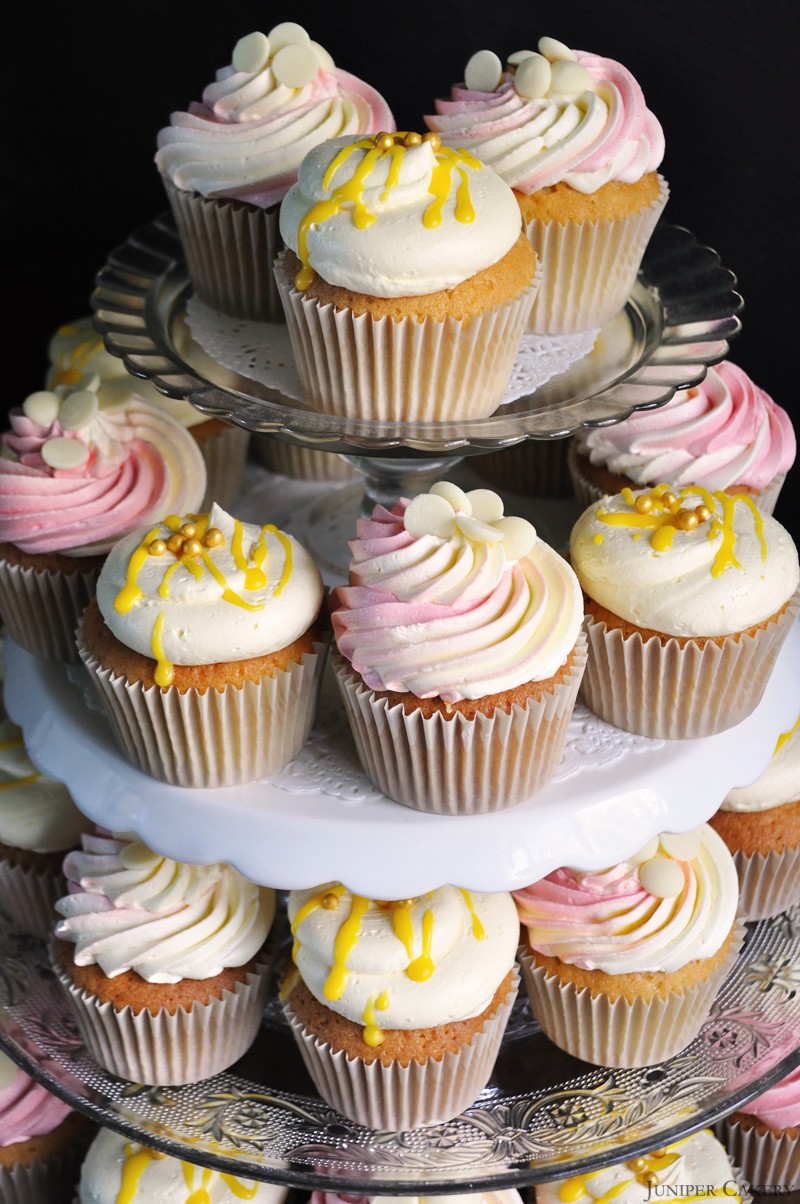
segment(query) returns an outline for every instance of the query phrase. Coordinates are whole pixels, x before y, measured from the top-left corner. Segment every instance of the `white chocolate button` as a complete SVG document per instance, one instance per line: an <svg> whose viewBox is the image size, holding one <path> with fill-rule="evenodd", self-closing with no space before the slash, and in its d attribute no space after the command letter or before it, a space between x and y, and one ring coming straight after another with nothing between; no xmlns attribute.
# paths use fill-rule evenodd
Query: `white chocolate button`
<svg viewBox="0 0 800 1204"><path fill-rule="evenodd" d="M309 45L314 51L317 57L321 69L327 72L332 73L335 69L335 63L333 58L329 52L322 46L318 43L312 40Z"/></svg>
<svg viewBox="0 0 800 1204"><path fill-rule="evenodd" d="M528 50L520 50L509 55L506 60L507 66L512 67L518 66L523 61L535 53L534 51Z"/></svg>
<svg viewBox="0 0 800 1204"><path fill-rule="evenodd" d="M452 506L445 498L427 493L419 495L411 500L404 514L404 524L407 531L414 537L432 535L445 539L449 538L455 530L455 514Z"/></svg>
<svg viewBox="0 0 800 1204"><path fill-rule="evenodd" d="M506 516L495 522L494 529L501 533L503 545L507 558L512 562L526 557L535 545L537 537L535 528L528 520L515 516Z"/></svg>
<svg viewBox="0 0 800 1204"><path fill-rule="evenodd" d="M654 857L658 851L659 845L659 839L656 835L648 841L640 850L628 859L632 864L637 865Z"/></svg>
<svg viewBox="0 0 800 1204"><path fill-rule="evenodd" d="M490 489L477 489L469 491L467 496L471 505L471 513L474 518L486 523L494 523L504 516L504 505L500 496Z"/></svg>
<svg viewBox="0 0 800 1204"><path fill-rule="evenodd" d="M465 537L471 541L490 544L500 543L504 535L497 528L470 516L458 515L456 519L456 525Z"/></svg>
<svg viewBox="0 0 800 1204"><path fill-rule="evenodd" d="M552 62L559 60L576 61L576 57L573 51L562 42L556 39L545 36L539 39L538 46L539 52L545 57Z"/></svg>
<svg viewBox="0 0 800 1204"><path fill-rule="evenodd" d="M22 409L26 417L33 422L45 427L51 426L58 416L59 410L59 398L54 392L41 390L30 394L22 404Z"/></svg>
<svg viewBox="0 0 800 1204"><path fill-rule="evenodd" d="M59 417L60 423L65 430L74 431L82 429L92 421L97 413L99 406L97 394L87 389L75 390L66 396L62 402Z"/></svg>
<svg viewBox="0 0 800 1204"><path fill-rule="evenodd" d="M319 61L315 52L311 47L292 44L284 47L277 52L272 62L272 71L279 83L291 88L299 88L307 86L315 77L319 69Z"/></svg>
<svg viewBox="0 0 800 1204"><path fill-rule="evenodd" d="M644 889L657 898L671 898L677 896L684 887L684 875L678 863L666 857L656 856L640 864L638 871L638 877Z"/></svg>
<svg viewBox="0 0 800 1204"><path fill-rule="evenodd" d="M73 469L79 467L85 463L89 456L89 449L76 440L65 437L56 437L44 443L41 450L41 454L44 461L49 467L56 469Z"/></svg>
<svg viewBox="0 0 800 1204"><path fill-rule="evenodd" d="M701 845L700 839L694 831L682 833L660 833L660 846L668 855L681 861L689 861L698 855Z"/></svg>
<svg viewBox="0 0 800 1204"><path fill-rule="evenodd" d="M566 95L578 95L590 89L591 85L591 78L587 70L580 63L563 60L557 60L552 65L551 70L552 74L551 91Z"/></svg>
<svg viewBox="0 0 800 1204"><path fill-rule="evenodd" d="M302 26L294 22L282 22L271 29L268 36L273 56L284 46L291 45L309 46L311 41L309 34Z"/></svg>
<svg viewBox="0 0 800 1204"><path fill-rule="evenodd" d="M450 503L454 510L467 515L472 515L472 508L467 494L459 487L452 482L442 481L434 484L430 490L431 495L442 497Z"/></svg>
<svg viewBox="0 0 800 1204"><path fill-rule="evenodd" d="M239 39L234 48L232 58L232 65L235 71L251 74L262 70L268 63L271 49L269 37L260 31L256 31Z"/></svg>
<svg viewBox="0 0 800 1204"><path fill-rule="evenodd" d="M518 94L528 99L536 99L544 97L551 88L552 70L549 60L539 54L535 54L524 60L517 68L514 78L514 87Z"/></svg>
<svg viewBox="0 0 800 1204"><path fill-rule="evenodd" d="M473 91L490 92L494 90L500 82L503 74L502 62L492 50L481 50L472 55L465 68L465 82L467 89Z"/></svg>

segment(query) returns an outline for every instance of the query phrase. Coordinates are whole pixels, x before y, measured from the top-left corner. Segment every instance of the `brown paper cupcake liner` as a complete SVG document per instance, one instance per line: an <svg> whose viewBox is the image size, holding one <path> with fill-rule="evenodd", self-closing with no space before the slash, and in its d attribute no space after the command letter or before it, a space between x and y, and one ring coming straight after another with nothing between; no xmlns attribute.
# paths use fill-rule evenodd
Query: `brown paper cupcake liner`
<svg viewBox="0 0 800 1204"><path fill-rule="evenodd" d="M592 712L618 728L650 738L673 739L705 737L731 728L751 714L760 701L781 648L800 610L800 591L792 597L784 610L765 625L726 639L721 646L708 639L704 646L690 640L682 646L673 638L663 644L655 635L645 641L637 631L626 636L619 628L608 629L605 622L586 617L585 625L589 641L588 661L581 685L581 699Z"/></svg>
<svg viewBox="0 0 800 1204"><path fill-rule="evenodd" d="M530 315L528 331L540 334L567 334L602 325L623 309L634 286L645 250L669 197L669 189L665 180L659 175L659 195L651 205L624 218L591 222L543 222L535 220L525 224L524 229L542 263L542 283Z"/></svg>
<svg viewBox="0 0 800 1204"><path fill-rule="evenodd" d="M567 450L570 439L548 439L544 440L528 440L504 449L481 456L473 461L475 469L488 480L524 497L546 497L559 498L573 496L572 480L567 467Z"/></svg>
<svg viewBox="0 0 800 1204"><path fill-rule="evenodd" d="M503 398L541 277L538 263L533 284L511 302L474 316L468 324L456 320L374 319L370 314L358 315L306 297L296 289L282 254L277 260L275 274L282 297L299 377L310 405L323 412L352 418L392 422L437 421L478 418L492 414Z"/></svg>
<svg viewBox="0 0 800 1204"><path fill-rule="evenodd" d="M54 903L66 893L66 882L62 875L16 864L0 859L0 908L17 930L43 939L51 936L57 917Z"/></svg>
<svg viewBox="0 0 800 1204"><path fill-rule="evenodd" d="M378 698L337 651L333 653L332 664L362 767L372 782L391 799L413 809L443 815L481 814L506 809L539 792L552 778L559 764L586 661L586 641L581 633L575 647L572 669L552 692L526 706L514 705L509 713L498 708L492 717L481 714L470 720L456 712L449 720L438 714L425 716L420 709L406 715L402 703L390 707L385 698Z"/></svg>
<svg viewBox="0 0 800 1204"><path fill-rule="evenodd" d="M423 1063L412 1061L406 1067L394 1062L385 1067L378 1059L369 1064L342 1051L333 1051L330 1045L317 1039L296 1016L289 1003L284 1002L284 1011L306 1067L321 1097L340 1113L359 1124L375 1129L399 1132L449 1121L473 1104L489 1081L518 990L519 976L515 968L507 997L471 1040L456 1052L447 1052L439 1059L429 1058Z"/></svg>
<svg viewBox="0 0 800 1204"><path fill-rule="evenodd" d="M73 1193L78 1178L80 1165L84 1152L81 1148L70 1155L55 1152L46 1158L12 1166L0 1165L0 1201L4 1204L65 1204L69 1201L79 1199Z"/></svg>
<svg viewBox="0 0 800 1204"><path fill-rule="evenodd" d="M66 664L79 663L79 657L75 640L75 630L85 608L95 592L99 568L79 568L71 573L41 572L29 567L11 564L7 561L0 563L0 613L8 635L19 645L37 657Z"/></svg>
<svg viewBox="0 0 800 1204"><path fill-rule="evenodd" d="M232 1065L249 1049L257 1036L268 992L269 974L267 962L262 963L240 983L204 1004L193 1003L190 1010L180 1008L172 1014L163 1009L153 1015L147 1008L135 1013L129 1006L118 1011L110 1001L102 1002L94 995L76 985L61 964L56 949L50 944L50 958L55 974L69 997L76 1021L90 1055L108 1072L124 1079L153 1086L183 1085L209 1078Z"/></svg>
<svg viewBox="0 0 800 1204"><path fill-rule="evenodd" d="M739 878L740 890L740 902L748 920L758 920L777 915L791 907L800 900L800 845L765 854L758 852L746 854L740 850L731 851Z"/></svg>
<svg viewBox="0 0 800 1204"><path fill-rule="evenodd" d="M207 478L206 492L199 509L204 512L215 502L228 512L233 511L243 489L250 441L250 432L233 424L197 441L206 466Z"/></svg>
<svg viewBox="0 0 800 1204"><path fill-rule="evenodd" d="M256 321L283 322L284 316L272 269L273 260L284 245L279 230L279 205L264 210L242 201L205 198L197 193L178 189L165 177L161 177L174 216L192 286L199 299L210 307L230 316Z"/></svg>
<svg viewBox="0 0 800 1204"><path fill-rule="evenodd" d="M629 1068L648 1066L674 1056L687 1047L699 1032L723 981L735 962L744 940L744 923L737 918L736 928L726 957L707 978L686 990L672 991L663 998L628 1000L623 997L613 1000L603 994L593 995L588 988L579 989L574 984L561 981L535 962L529 950L523 946L519 951L518 958L534 1016L547 1037L562 1050L593 1065Z"/></svg>
<svg viewBox="0 0 800 1204"><path fill-rule="evenodd" d="M354 481L360 479L358 471L338 454L284 443L265 435L255 434L252 441L254 455L267 469L291 478L314 481Z"/></svg>
<svg viewBox="0 0 800 1204"><path fill-rule="evenodd" d="M79 652L106 712L119 747L128 760L148 775L173 785L203 788L237 785L274 774L294 758L306 742L312 726L327 649L321 642L299 662L255 682L247 680L242 687L230 686L223 690L167 689L130 682L102 666L85 645L79 630L76 636Z"/></svg>
<svg viewBox="0 0 800 1204"><path fill-rule="evenodd" d="M745 1178L753 1191L760 1192L778 1187L800 1192L800 1140L789 1131L761 1133L749 1125L742 1124L735 1113L723 1119L719 1127L719 1135L732 1160L742 1167Z"/></svg>

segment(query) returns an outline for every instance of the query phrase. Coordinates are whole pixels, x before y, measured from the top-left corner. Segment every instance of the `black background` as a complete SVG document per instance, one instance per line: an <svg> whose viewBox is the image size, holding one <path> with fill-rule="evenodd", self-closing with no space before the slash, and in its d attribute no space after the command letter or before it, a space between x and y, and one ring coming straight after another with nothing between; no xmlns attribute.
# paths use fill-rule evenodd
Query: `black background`
<svg viewBox="0 0 800 1204"><path fill-rule="evenodd" d="M503 58L515 49L535 49L539 36L551 35L574 47L617 58L632 70L665 130L666 154L661 169L672 189L664 220L687 227L733 271L744 299L743 329L731 346L731 357L786 409L800 429L796 346L800 343L797 267L800 178L798 171L798 12L796 0L704 0L663 3L634 0L431 2L348 4L186 3L182 0L142 0L138 3L91 3L15 9L14 25L6 25L1 144L4 175L1 257L5 297L5 408L18 404L44 381L47 341L57 326L89 311L95 274L112 248L167 207L153 159L156 136L173 109L184 108L228 61L238 37L284 20L297 20L332 53L338 65L364 78L384 94L401 128L424 129L422 118L459 78L471 53L487 46ZM785 486L776 514L800 541L800 465Z"/></svg>

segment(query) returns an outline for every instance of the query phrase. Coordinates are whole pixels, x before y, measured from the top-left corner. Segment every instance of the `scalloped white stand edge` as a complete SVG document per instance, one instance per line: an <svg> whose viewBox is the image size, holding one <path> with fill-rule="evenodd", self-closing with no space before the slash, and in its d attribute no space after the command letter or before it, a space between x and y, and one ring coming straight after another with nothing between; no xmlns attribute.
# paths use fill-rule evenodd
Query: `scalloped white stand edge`
<svg viewBox="0 0 800 1204"><path fill-rule="evenodd" d="M413 896L447 883L482 892L522 888L565 863L593 870L626 858L659 831L684 831L708 820L731 788L752 783L767 766L779 734L794 725L800 710L800 624L793 625L759 705L747 719L727 731L703 739L653 743L646 751L628 751L613 761L553 782L530 800L488 816L442 817L416 812L365 789L364 798L339 797L320 791L292 791L269 779L229 789L199 790L169 786L143 774L126 763L102 714L77 703L81 695L62 666L39 660L8 639L6 643L6 709L23 731L30 758L41 771L64 782L88 819L115 831L133 832L162 855L194 864L225 860L251 880L283 890L310 887L337 879L359 894L384 898Z"/></svg>

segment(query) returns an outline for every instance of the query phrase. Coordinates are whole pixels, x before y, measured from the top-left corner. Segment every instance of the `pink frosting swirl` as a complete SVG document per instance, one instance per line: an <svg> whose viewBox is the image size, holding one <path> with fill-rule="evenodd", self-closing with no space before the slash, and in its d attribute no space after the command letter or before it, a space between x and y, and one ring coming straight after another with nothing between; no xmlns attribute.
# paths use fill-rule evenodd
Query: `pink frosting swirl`
<svg viewBox="0 0 800 1204"><path fill-rule="evenodd" d="M715 367L710 367L702 384L677 392L667 404L657 409L638 411L616 425L588 431L579 436L578 445L594 464L601 464L641 485L665 482L681 487L696 484L712 492L742 485L758 491L791 468L796 456L796 436L788 413L774 402L741 368L727 360Z"/></svg>
<svg viewBox="0 0 800 1204"><path fill-rule="evenodd" d="M206 488L206 468L196 440L181 424L157 407L134 398L126 406L97 412L88 424L78 430L65 430L58 418L47 426L28 416L21 407L10 413L10 430L3 437L3 455L0 459L0 542L9 542L28 553L64 552L78 557L106 552L122 535L168 512L192 512L199 506ZM85 462L76 468L51 467L43 454L46 444L55 439L74 440L86 450Z"/></svg>
<svg viewBox="0 0 800 1204"><path fill-rule="evenodd" d="M0 1147L7 1147L53 1131L71 1112L70 1107L12 1063L5 1053L0 1050Z"/></svg>
<svg viewBox="0 0 800 1204"><path fill-rule="evenodd" d="M632 184L660 166L665 148L662 126L646 105L641 88L629 70L616 61L576 49L575 57L588 73L592 85L578 97L555 93L531 100L516 92L513 74L505 74L493 92L474 91L459 83L452 88L450 99L435 101L436 114L425 116L425 123L452 145L465 147L495 170L513 188L528 195L563 181L582 193L592 193L611 180Z"/></svg>
<svg viewBox="0 0 800 1204"><path fill-rule="evenodd" d="M738 1111L754 1117L771 1129L782 1130L800 1126L800 1065L772 1087L748 1103L739 1107Z"/></svg>

